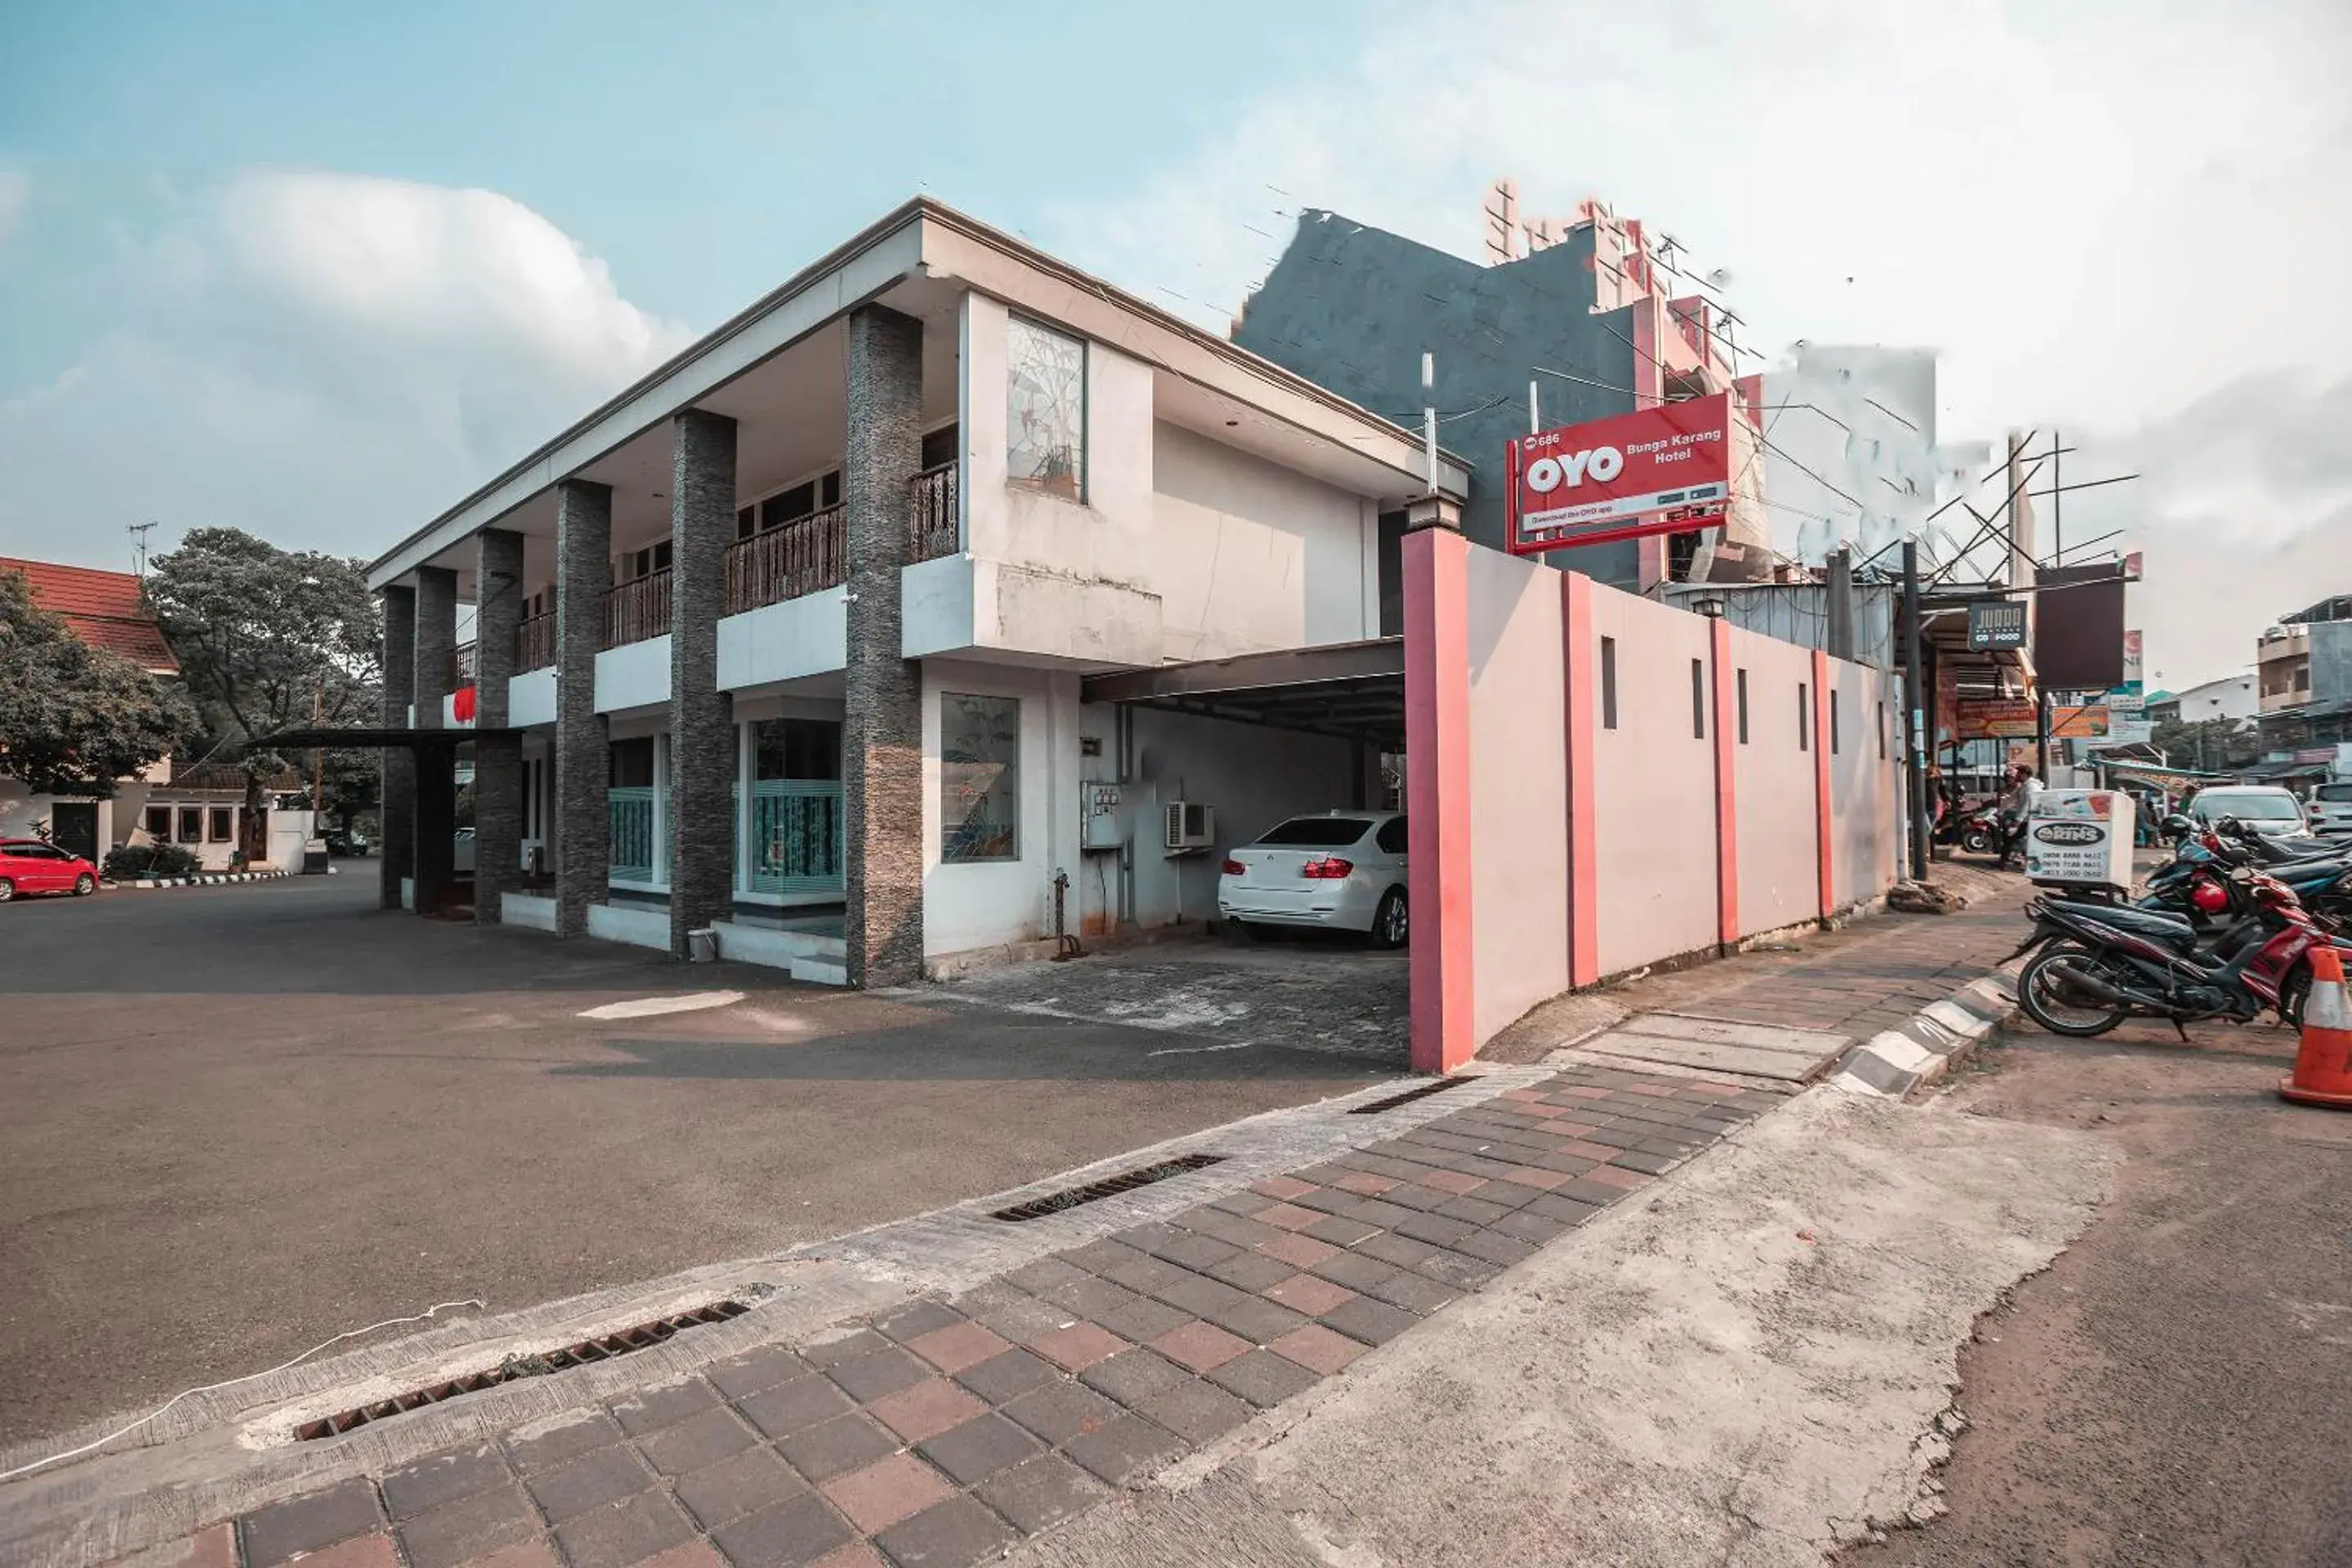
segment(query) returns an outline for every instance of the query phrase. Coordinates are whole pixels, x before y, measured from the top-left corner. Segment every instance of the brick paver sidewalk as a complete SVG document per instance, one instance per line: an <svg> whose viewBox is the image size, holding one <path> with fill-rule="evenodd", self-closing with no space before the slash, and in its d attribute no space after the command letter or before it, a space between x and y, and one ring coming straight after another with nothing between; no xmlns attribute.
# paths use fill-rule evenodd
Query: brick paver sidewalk
<svg viewBox="0 0 2352 1568"><path fill-rule="evenodd" d="M1929 1004L1950 996L1969 982L1990 973L2031 928L2021 910L2031 889L2020 879L1949 915L1883 914L1805 941L1786 952L1761 952L1618 988L1609 995L1636 1011L1665 1010L1832 1031L1862 1039L1900 1026Z"/></svg>
<svg viewBox="0 0 2352 1568"><path fill-rule="evenodd" d="M302 1556L309 1568L506 1568L804 1564L965 1565L1056 1523L1328 1377L1781 1100L1732 1084L1579 1067L1426 1122L1394 1138L1034 1262L954 1300L927 1299L817 1342L770 1346L704 1369L703 1374L372 1479L357 1479L215 1525L187 1542L190 1568L269 1568Z"/></svg>

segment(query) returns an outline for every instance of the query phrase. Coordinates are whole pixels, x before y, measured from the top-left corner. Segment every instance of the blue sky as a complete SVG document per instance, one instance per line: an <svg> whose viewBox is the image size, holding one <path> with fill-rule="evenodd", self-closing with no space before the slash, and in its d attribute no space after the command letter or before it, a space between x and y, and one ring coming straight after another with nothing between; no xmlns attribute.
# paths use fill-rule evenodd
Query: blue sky
<svg viewBox="0 0 2352 1568"><path fill-rule="evenodd" d="M14 8L0 35L0 163L29 177L34 193L18 244L0 255L0 397L66 369L95 317L116 246L233 169L255 165L318 168L499 191L524 203L609 264L642 309L699 325L712 323L919 187L1013 228L1038 222L1049 205L1119 195L1328 48L1328 39L1378 21L1382 4L1286 0L1272 28L1262 2L1193 0L1171 26L1139 25L1131 7L1037 4L815 4L415 3L344 7L226 2L198 5L93 4Z"/></svg>
<svg viewBox="0 0 2352 1568"><path fill-rule="evenodd" d="M2147 552L2150 677L2178 686L2243 665L2262 624L2326 592L2352 591L2352 292L2333 287L2326 262L2352 248L2352 18L2339 0L1948 0L1930 7L1861 0L1470 0L1411 9L1391 0L1059 4L448 3L0 6L0 552L123 565L125 522L153 518L160 545L198 522L236 522L281 541L372 556L635 375L919 188L1218 328L1283 243L1291 208L1319 205L1473 256L1486 183L1516 174L1530 210L1560 213L1589 194L1678 236L1705 268L1721 266L1766 362L1796 341L1933 345L1941 353L1941 435L1960 440L2058 424L2084 451L2066 470L2147 476L2069 502L2067 533L2123 526Z"/></svg>

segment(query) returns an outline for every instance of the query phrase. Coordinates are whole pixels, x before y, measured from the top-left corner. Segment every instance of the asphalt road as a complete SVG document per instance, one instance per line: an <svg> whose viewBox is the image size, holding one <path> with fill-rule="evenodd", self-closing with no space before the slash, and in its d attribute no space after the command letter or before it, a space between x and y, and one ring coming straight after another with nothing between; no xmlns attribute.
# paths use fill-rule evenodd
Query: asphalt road
<svg viewBox="0 0 2352 1568"><path fill-rule="evenodd" d="M334 1333L446 1299L481 1296L495 1310L776 1249L1003 1189L1150 1142L1357 1088L1393 1070L1360 1058L1096 1021L795 986L776 971L733 965L679 966L649 952L377 912L373 862L332 879L22 901L0 910L0 1442L47 1435L275 1363ZM578 1016L607 1002L724 987L750 994L726 1008L623 1023Z"/></svg>
<svg viewBox="0 0 2352 1568"><path fill-rule="evenodd" d="M2271 1092L2291 1064L2295 1037L2270 1027L2195 1026L2188 1047L2167 1026L2134 1026L2095 1042L2062 1041L2024 1026L1997 1038L1955 1094L1970 1112L2084 1128L2115 1139L2128 1154L2114 1199L2079 1242L1987 1319L1962 1354L1959 1407L1969 1420L1944 1476L1949 1516L1847 1556L1848 1568L2036 1564L2352 1564L2352 1113L2289 1107Z"/></svg>

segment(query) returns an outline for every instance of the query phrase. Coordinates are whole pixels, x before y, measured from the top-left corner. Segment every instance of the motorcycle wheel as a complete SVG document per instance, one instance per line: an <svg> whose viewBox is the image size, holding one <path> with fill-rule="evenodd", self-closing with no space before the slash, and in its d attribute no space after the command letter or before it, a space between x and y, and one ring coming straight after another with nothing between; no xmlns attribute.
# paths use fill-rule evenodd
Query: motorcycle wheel
<svg viewBox="0 0 2352 1568"><path fill-rule="evenodd" d="M1981 855L1988 852L1991 847L1989 837L1980 830L1970 829L1964 832L1960 839L1960 847L1964 851L1971 854Z"/></svg>
<svg viewBox="0 0 2352 1568"><path fill-rule="evenodd" d="M2053 969L2061 963L2095 969L2096 958L2082 948L2062 947L2046 950L2028 963L2020 976L2017 988L2021 1009L2040 1026L2050 1033L2071 1037L2087 1038L2102 1035L2119 1026L2129 1014L2125 1004L2100 1001L2074 993Z"/></svg>

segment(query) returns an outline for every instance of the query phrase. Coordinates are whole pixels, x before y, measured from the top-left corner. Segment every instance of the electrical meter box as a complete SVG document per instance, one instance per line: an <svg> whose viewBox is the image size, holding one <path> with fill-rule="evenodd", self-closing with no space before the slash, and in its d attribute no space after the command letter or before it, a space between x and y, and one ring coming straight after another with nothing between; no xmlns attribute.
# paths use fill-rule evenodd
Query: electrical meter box
<svg viewBox="0 0 2352 1568"><path fill-rule="evenodd" d="M1121 789L1118 784L1088 783L1081 786L1082 807L1081 848L1085 850L1108 850L1120 848L1126 840L1120 815Z"/></svg>
<svg viewBox="0 0 2352 1568"><path fill-rule="evenodd" d="M2133 885L2133 852L2135 837L2135 807L2131 796L2120 791L2046 789L2033 795L2026 819L2023 847L2027 877L2037 884L2069 887L2105 887L2127 892Z"/></svg>

